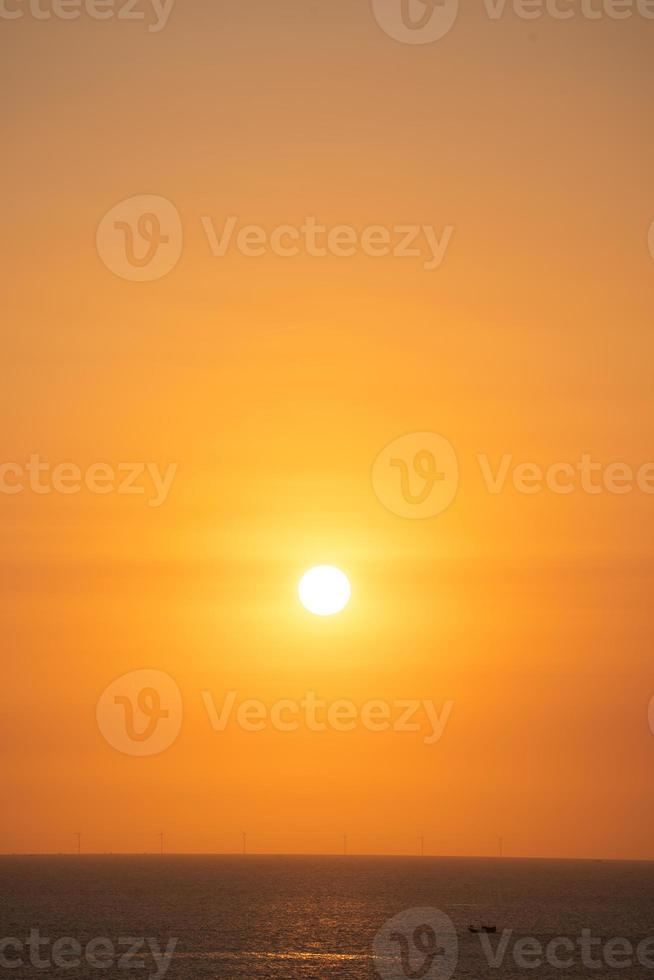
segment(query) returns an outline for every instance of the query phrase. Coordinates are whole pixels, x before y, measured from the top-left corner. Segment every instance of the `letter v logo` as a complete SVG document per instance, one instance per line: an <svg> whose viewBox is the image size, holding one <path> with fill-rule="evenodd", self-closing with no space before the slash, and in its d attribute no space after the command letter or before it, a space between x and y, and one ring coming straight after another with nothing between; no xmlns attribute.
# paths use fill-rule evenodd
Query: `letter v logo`
<svg viewBox="0 0 654 980"><path fill-rule="evenodd" d="M405 44L424 44L433 43L448 34L455 24L458 14L459 0L372 0L373 13L377 22L384 32L393 39Z"/></svg>

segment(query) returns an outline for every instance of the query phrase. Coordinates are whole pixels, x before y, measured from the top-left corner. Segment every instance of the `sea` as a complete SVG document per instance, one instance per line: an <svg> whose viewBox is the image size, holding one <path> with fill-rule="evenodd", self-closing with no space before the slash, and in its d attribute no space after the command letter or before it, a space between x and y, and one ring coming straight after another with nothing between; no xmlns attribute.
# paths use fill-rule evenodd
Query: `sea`
<svg viewBox="0 0 654 980"><path fill-rule="evenodd" d="M407 857L211 856L81 856L0 856L0 978L118 978L142 980L252 980L258 978L293 980L481 980L488 978L654 978L654 863L638 862ZM470 932L471 928L495 928L496 932Z"/></svg>

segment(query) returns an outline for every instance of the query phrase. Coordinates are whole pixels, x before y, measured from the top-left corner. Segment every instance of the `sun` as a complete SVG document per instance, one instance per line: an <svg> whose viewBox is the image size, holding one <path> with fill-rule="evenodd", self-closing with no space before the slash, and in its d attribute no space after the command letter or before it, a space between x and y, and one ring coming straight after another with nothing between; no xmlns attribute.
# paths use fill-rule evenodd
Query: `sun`
<svg viewBox="0 0 654 980"><path fill-rule="evenodd" d="M309 569L302 577L299 583L298 590L300 600L305 609L316 615L323 616L333 615L343 610L350 600L351 590L350 582L344 572L334 566L320 565Z"/></svg>

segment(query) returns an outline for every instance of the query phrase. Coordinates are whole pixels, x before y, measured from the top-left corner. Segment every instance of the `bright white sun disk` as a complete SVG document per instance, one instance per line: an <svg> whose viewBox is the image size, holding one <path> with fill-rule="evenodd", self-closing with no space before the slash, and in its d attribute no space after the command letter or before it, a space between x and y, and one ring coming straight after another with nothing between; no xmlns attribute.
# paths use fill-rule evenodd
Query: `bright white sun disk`
<svg viewBox="0 0 654 980"><path fill-rule="evenodd" d="M308 611L321 616L328 616L340 612L349 602L351 595L351 587L347 576L339 569L333 566L321 565L312 568L305 573L299 583L298 590L301 603Z"/></svg>

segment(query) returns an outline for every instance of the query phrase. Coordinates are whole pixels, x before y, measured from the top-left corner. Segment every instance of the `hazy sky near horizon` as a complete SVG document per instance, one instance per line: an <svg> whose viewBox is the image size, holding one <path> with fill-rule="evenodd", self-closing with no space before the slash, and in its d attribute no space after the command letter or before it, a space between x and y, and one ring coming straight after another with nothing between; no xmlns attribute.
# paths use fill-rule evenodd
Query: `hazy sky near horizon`
<svg viewBox="0 0 654 980"><path fill-rule="evenodd" d="M4 185L2 253L5 427L1 462L23 466L32 453L55 463L177 466L163 505L150 508L145 495L0 493L5 664L0 696L0 763L11 803L0 815L0 851L69 851L79 829L89 851L156 850L161 828L172 851L237 850L245 830L255 851L338 851L346 831L353 851L414 852L419 833L432 853L491 854L501 833L507 854L653 858L654 740L647 721L652 694L652 543L654 494L585 491L522 493L512 483L513 464L623 463L635 470L654 459L652 406L654 266L647 239L654 216L651 58L654 20L583 17L525 20L510 6L494 20L481 2L463 5L452 31L432 44L404 44L382 31L369 2L178 2L158 33L141 20L37 20L24 3L6 1L25 16L0 20ZM425 699L454 705L440 741L426 746L422 732L345 732L212 730L202 692L220 704L231 690L268 705L313 691L326 700ZM301 228L310 217L328 228L427 226L446 248L432 270L424 236L419 256L243 254L233 241L223 257L212 254L207 226L219 236L230 215L242 226ZM424 521L404 519L380 502L370 476L383 447L411 432L439 432L452 443L460 465L458 493L448 510ZM131 757L108 745L96 722L97 699L116 678L142 667L169 673L181 691L184 721L175 742L158 756ZM164 197L180 214L184 242L172 271L151 283L126 280L108 269L95 240L101 220L118 203L142 194ZM349 609L329 621L312 618L297 605L295 585L305 568L325 561L346 569L354 587ZM483 458L496 470L510 457L502 492L491 494L484 480Z"/></svg>

